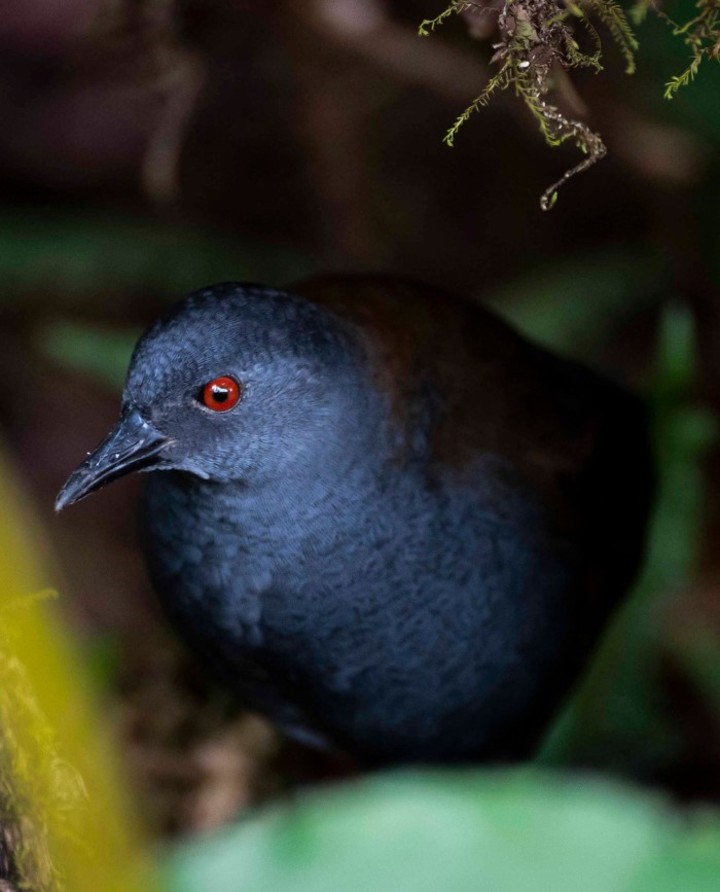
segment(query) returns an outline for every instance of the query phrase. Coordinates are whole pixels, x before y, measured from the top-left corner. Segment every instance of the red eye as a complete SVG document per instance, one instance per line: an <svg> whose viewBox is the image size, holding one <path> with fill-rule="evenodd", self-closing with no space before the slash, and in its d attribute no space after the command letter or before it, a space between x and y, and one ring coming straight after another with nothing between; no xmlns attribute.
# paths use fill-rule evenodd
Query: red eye
<svg viewBox="0 0 720 892"><path fill-rule="evenodd" d="M210 409L217 412L224 412L233 408L239 400L241 395L241 388L237 381L230 377L224 376L215 379L204 386L202 393L202 400L205 406Z"/></svg>

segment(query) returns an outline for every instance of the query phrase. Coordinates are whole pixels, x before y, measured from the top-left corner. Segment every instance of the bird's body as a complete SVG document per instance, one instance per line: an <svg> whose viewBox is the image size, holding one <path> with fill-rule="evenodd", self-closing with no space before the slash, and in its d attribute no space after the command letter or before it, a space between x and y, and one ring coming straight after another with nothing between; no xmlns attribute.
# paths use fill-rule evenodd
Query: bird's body
<svg viewBox="0 0 720 892"><path fill-rule="evenodd" d="M271 488L260 496L229 483L221 488L171 472L150 478L145 506L146 542L152 577L166 608L191 645L234 686L246 705L267 713L289 733L309 741L324 740L376 758L432 758L440 738L444 743L436 755L447 759L488 752L506 744L503 714L518 714L531 726L553 664L567 662L567 642L577 637L571 615L560 593L568 592L571 573L542 531L544 519L505 485L483 485L482 477L504 472L489 462L474 469L481 485L469 495L462 484L433 489L420 476L381 470L377 477L349 470L332 491L313 493L299 481Z"/></svg>
<svg viewBox="0 0 720 892"><path fill-rule="evenodd" d="M509 758L528 754L574 681L602 628L633 577L641 553L650 487L650 470L642 409L632 396L590 372L531 345L492 315L463 300L390 279L324 279L284 292L230 284L198 293L148 333L135 350L124 401L167 438L147 487L143 508L144 540L153 582L178 630L250 707L267 714L294 737L350 751L369 762L447 761ZM225 417L188 408L184 425L180 402L166 425L152 402L178 368L198 385L218 374L233 374L243 385L243 400Z"/></svg>

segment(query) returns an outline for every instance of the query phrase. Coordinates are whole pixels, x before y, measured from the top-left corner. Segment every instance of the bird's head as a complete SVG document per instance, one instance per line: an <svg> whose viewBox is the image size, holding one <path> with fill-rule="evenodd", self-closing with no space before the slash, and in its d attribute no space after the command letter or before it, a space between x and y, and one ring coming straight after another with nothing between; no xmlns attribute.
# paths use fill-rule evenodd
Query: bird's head
<svg viewBox="0 0 720 892"><path fill-rule="evenodd" d="M136 470L177 470L216 482L243 481L249 483L281 478L282 474L341 460L349 444L362 442L367 418L369 388L363 387L361 351L351 332L337 318L302 298L263 287L229 283L195 292L149 329L138 342L128 369L119 423L71 476L57 497L57 511L123 475Z"/></svg>

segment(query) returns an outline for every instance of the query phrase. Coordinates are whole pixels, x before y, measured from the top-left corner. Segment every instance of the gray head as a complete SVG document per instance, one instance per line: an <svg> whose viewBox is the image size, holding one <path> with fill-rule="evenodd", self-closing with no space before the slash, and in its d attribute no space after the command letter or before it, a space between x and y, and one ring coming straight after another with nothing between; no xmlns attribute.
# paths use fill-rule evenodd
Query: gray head
<svg viewBox="0 0 720 892"><path fill-rule="evenodd" d="M57 511L118 477L135 470L179 470L216 482L242 481L249 484L282 478L283 474L338 461L351 444L363 449L369 435L371 389L367 387L361 350L352 332L337 318L300 297L259 286L228 283L195 292L149 329L138 342L131 360L122 398L121 416L117 426L68 480L56 503Z"/></svg>

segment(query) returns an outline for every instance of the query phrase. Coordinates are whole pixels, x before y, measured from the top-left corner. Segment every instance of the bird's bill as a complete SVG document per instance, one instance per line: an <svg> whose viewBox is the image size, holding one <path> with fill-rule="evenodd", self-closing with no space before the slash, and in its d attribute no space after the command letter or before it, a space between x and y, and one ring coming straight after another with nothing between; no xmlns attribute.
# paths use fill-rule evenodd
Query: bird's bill
<svg viewBox="0 0 720 892"><path fill-rule="evenodd" d="M155 462L158 454L171 442L142 417L135 408L123 413L117 425L89 456L71 475L59 493L55 505L55 510L60 511L65 507L78 501L116 479L133 471L149 468Z"/></svg>

